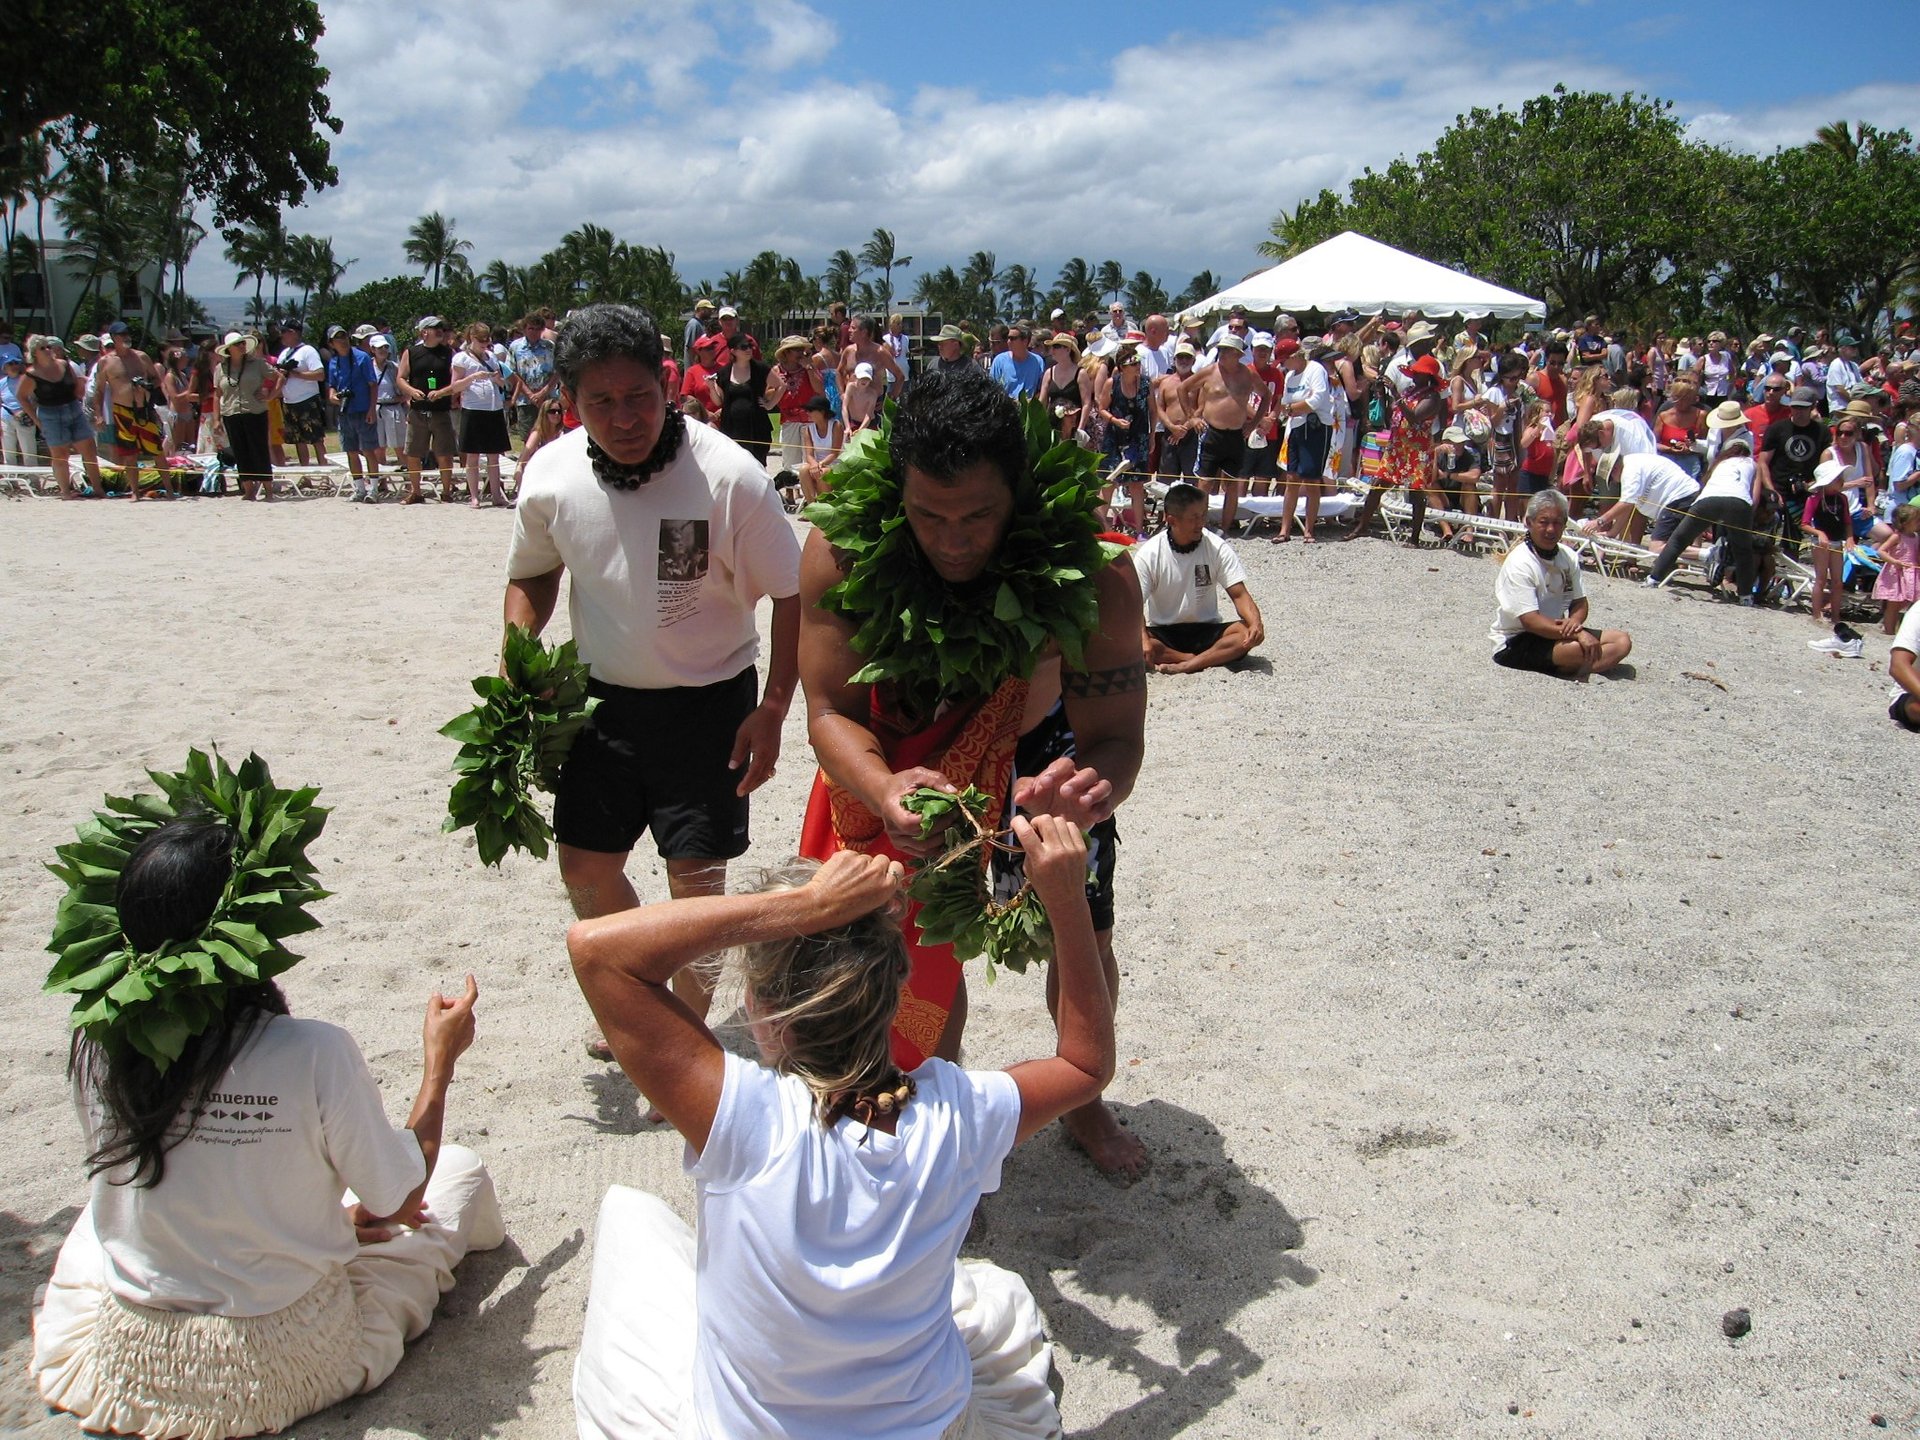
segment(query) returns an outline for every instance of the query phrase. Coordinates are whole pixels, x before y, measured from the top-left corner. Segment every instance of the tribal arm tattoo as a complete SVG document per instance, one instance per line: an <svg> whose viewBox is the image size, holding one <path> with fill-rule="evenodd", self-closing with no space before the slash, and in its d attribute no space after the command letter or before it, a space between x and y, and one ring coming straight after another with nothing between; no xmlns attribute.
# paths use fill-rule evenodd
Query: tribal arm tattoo
<svg viewBox="0 0 1920 1440"><path fill-rule="evenodd" d="M1066 670L1062 679L1063 694L1072 698L1105 698L1146 689L1144 659L1137 659L1127 664L1113 668L1088 671Z"/></svg>

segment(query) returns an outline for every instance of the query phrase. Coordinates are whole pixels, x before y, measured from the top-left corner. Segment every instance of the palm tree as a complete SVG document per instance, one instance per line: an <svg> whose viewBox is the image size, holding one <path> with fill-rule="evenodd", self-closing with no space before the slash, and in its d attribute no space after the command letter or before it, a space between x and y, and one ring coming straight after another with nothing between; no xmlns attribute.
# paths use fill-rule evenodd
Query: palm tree
<svg viewBox="0 0 1920 1440"><path fill-rule="evenodd" d="M1303 199L1290 211L1283 209L1270 224L1270 238L1257 246L1259 255L1277 261L1283 261L1292 257L1306 247L1303 241L1302 221L1311 201Z"/></svg>
<svg viewBox="0 0 1920 1440"><path fill-rule="evenodd" d="M1167 294L1160 282L1147 271L1143 270L1136 273L1126 288L1127 303L1130 311L1137 320L1143 320L1147 315L1164 312L1169 306Z"/></svg>
<svg viewBox="0 0 1920 1440"><path fill-rule="evenodd" d="M300 313L305 316L311 292L318 289L323 303L334 294L339 281L355 260L338 261L334 255L331 239L307 235L288 236L288 278L290 283L299 285L302 291Z"/></svg>
<svg viewBox="0 0 1920 1440"><path fill-rule="evenodd" d="M1172 305L1178 309L1185 309L1217 293L1222 287L1217 278L1210 269L1204 269L1191 278L1186 288L1172 300Z"/></svg>
<svg viewBox="0 0 1920 1440"><path fill-rule="evenodd" d="M409 263L420 266L429 277L429 288L438 291L443 269L456 274L466 273L470 267L465 254L472 249L472 242L456 238L454 226L458 223L451 217L444 217L437 211L419 217L410 229L402 250Z"/></svg>
<svg viewBox="0 0 1920 1440"><path fill-rule="evenodd" d="M881 272L882 279L878 291L879 304L876 308L883 310L890 309L893 295L891 273L894 268L908 268L912 262L912 256L897 256L894 234L890 231L876 227L870 239L862 248L859 258L867 268Z"/></svg>
<svg viewBox="0 0 1920 1440"><path fill-rule="evenodd" d="M828 301L850 302L854 285L865 271L858 258L848 249L842 248L834 251L828 260L825 274L823 278Z"/></svg>
<svg viewBox="0 0 1920 1440"><path fill-rule="evenodd" d="M996 278L1003 298L1005 311L1009 315L1031 315L1038 309L1041 298L1033 271L1026 265L1015 263L1004 268Z"/></svg>
<svg viewBox="0 0 1920 1440"><path fill-rule="evenodd" d="M524 273L501 259L495 259L486 268L480 278L481 287L506 304L523 285L522 277ZM508 309L515 308L507 304Z"/></svg>
<svg viewBox="0 0 1920 1440"><path fill-rule="evenodd" d="M60 331L69 333L105 278L114 282L116 311L120 276L139 271L144 260L144 227L129 186L103 166L72 169L63 193L56 202L56 210L68 235L68 252L62 262L75 277L83 277L82 288Z"/></svg>
<svg viewBox="0 0 1920 1440"><path fill-rule="evenodd" d="M1815 138L1806 148L1818 151L1823 148L1832 150L1850 164L1857 163L1861 146L1864 139L1864 129L1856 129L1843 119L1820 126L1815 132Z"/></svg>
<svg viewBox="0 0 1920 1440"><path fill-rule="evenodd" d="M1094 281L1100 294L1110 303L1126 286L1125 273L1117 260L1106 260L1101 262L1094 276Z"/></svg>
<svg viewBox="0 0 1920 1440"><path fill-rule="evenodd" d="M1079 313L1096 308L1098 294L1094 281L1094 274L1085 260L1076 257L1068 260L1062 267L1057 278L1056 288L1059 295L1049 297L1057 299L1060 307Z"/></svg>
<svg viewBox="0 0 1920 1440"><path fill-rule="evenodd" d="M264 248L256 226L226 231L227 243L224 250L225 261L236 268L235 289L251 278L255 285L254 306L264 315L264 300L262 296L267 265Z"/></svg>

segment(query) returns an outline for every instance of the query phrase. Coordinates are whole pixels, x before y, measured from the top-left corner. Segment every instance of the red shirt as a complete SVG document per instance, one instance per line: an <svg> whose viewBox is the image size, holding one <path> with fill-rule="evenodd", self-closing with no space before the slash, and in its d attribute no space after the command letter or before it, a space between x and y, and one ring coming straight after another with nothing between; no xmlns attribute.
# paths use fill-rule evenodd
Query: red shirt
<svg viewBox="0 0 1920 1440"><path fill-rule="evenodd" d="M1566 404L1568 390L1564 372L1558 374L1543 368L1532 373L1531 384L1535 391L1546 404L1549 417L1558 428L1567 419Z"/></svg>
<svg viewBox="0 0 1920 1440"><path fill-rule="evenodd" d="M714 373L697 362L688 366L677 396L682 399L692 397L698 402L703 413L711 413L710 398L708 387Z"/></svg>
<svg viewBox="0 0 1920 1440"><path fill-rule="evenodd" d="M1283 422L1275 415L1279 397L1284 391L1285 371L1282 366L1270 363L1264 366L1250 361L1245 366L1266 386L1267 394L1262 403L1261 420L1261 431L1271 439L1278 437L1278 425Z"/></svg>
<svg viewBox="0 0 1920 1440"><path fill-rule="evenodd" d="M788 388L779 395L778 408L782 424L808 423L807 402L821 392L817 389L813 373L809 367L803 366L791 368L780 366L775 373L789 379Z"/></svg>
<svg viewBox="0 0 1920 1440"><path fill-rule="evenodd" d="M1744 412L1748 427L1754 437L1764 436L1768 427L1776 421L1788 418L1789 412L1785 407L1775 407L1765 403L1749 407Z"/></svg>

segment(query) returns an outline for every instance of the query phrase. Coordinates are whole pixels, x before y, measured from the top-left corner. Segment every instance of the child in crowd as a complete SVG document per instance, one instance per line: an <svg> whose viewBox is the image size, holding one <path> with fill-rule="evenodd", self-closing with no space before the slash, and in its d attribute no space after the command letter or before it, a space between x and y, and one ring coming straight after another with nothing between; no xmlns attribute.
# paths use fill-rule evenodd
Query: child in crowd
<svg viewBox="0 0 1920 1440"><path fill-rule="evenodd" d="M1842 620L1843 587L1842 582L1845 551L1853 536L1850 507L1842 485L1853 474L1849 467L1839 460L1827 459L1817 465L1800 521L1813 542L1808 553L1813 576L1810 606L1815 625L1836 624Z"/></svg>
<svg viewBox="0 0 1920 1440"><path fill-rule="evenodd" d="M1920 600L1920 505L1909 503L1898 507L1893 516L1894 536L1877 546L1883 563L1873 591L1874 598L1883 602L1882 629L1887 635L1896 633L1906 609L1916 600Z"/></svg>
<svg viewBox="0 0 1920 1440"><path fill-rule="evenodd" d="M698 1214L698 1240L659 1199L615 1186L602 1206L587 1315L573 1386L581 1437L761 1436L1058 1436L1060 1421L1047 1381L1051 1357L1031 1295L1017 1275L958 1256L980 1195L997 1189L1005 1156L1055 1118L1098 1097L1113 1072L1113 1013L1085 896L1087 848L1078 828L1051 815L1011 822L1055 934L1059 1004L1056 1054L998 1071L969 1071L935 1058L904 1075L893 1062L889 1036L910 964L897 916L904 880L899 862L846 849L816 868L799 865L761 893L677 899L575 924L568 938L575 974L626 1074L685 1138ZM746 1013L764 1065L730 1053L668 987L674 973L733 943L743 947Z"/></svg>

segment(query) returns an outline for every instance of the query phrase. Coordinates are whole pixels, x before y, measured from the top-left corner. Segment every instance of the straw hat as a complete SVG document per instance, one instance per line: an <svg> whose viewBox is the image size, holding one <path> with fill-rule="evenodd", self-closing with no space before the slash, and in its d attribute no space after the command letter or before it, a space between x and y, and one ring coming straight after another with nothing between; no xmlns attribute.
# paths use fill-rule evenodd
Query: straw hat
<svg viewBox="0 0 1920 1440"><path fill-rule="evenodd" d="M1848 402L1843 413L1845 417L1877 422L1881 417L1869 401L1857 399Z"/></svg>
<svg viewBox="0 0 1920 1440"><path fill-rule="evenodd" d="M775 350L776 358L795 350L805 353L811 348L807 338L797 335L788 335L781 340Z"/></svg>
<svg viewBox="0 0 1920 1440"><path fill-rule="evenodd" d="M1717 431L1743 427L1747 422L1745 414L1737 402L1729 400L1721 403L1709 414L1706 423L1708 429Z"/></svg>
<svg viewBox="0 0 1920 1440"><path fill-rule="evenodd" d="M1062 330L1051 336L1048 342L1048 348L1063 347L1070 349L1077 359L1080 352L1080 346L1072 331Z"/></svg>

